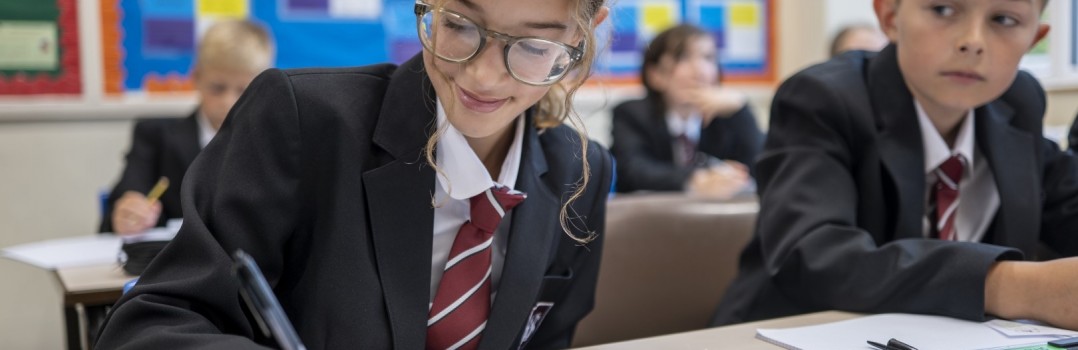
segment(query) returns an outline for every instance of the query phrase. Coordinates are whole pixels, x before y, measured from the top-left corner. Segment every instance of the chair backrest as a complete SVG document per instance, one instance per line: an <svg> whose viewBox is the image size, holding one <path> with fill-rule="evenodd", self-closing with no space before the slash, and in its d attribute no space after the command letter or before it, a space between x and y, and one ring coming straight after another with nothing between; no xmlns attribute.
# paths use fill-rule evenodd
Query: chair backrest
<svg viewBox="0 0 1078 350"><path fill-rule="evenodd" d="M585 346L706 328L726 288L737 272L737 263L741 250L747 243L754 228L758 205L754 196L726 201L711 200L678 194L649 194L645 195L619 195L608 202L604 249L598 282L595 309L578 325L573 346Z"/></svg>

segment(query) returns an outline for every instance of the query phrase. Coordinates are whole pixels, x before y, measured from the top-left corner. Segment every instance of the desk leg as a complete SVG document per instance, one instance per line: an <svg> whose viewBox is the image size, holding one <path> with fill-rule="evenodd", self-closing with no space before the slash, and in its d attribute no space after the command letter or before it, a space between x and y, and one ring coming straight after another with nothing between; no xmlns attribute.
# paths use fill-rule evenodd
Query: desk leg
<svg viewBox="0 0 1078 350"><path fill-rule="evenodd" d="M75 305L68 305L64 307L65 326L66 330L67 349L72 350L82 350L79 314Z"/></svg>

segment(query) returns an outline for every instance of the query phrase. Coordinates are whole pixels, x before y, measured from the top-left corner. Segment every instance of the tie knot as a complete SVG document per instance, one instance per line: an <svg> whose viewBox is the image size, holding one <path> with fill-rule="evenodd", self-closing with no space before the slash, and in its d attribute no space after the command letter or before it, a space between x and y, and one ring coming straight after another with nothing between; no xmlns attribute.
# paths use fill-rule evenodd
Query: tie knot
<svg viewBox="0 0 1078 350"><path fill-rule="evenodd" d="M964 158L960 155L953 155L941 164L938 168L937 176L943 181L949 185L952 184L957 184L960 182L965 164Z"/></svg>
<svg viewBox="0 0 1078 350"><path fill-rule="evenodd" d="M495 186L484 191L470 198L471 210L470 209L472 223L480 229L488 233L493 233L504 216L506 212L510 210L521 203L526 197L525 193L514 191L511 193L507 187L499 186Z"/></svg>

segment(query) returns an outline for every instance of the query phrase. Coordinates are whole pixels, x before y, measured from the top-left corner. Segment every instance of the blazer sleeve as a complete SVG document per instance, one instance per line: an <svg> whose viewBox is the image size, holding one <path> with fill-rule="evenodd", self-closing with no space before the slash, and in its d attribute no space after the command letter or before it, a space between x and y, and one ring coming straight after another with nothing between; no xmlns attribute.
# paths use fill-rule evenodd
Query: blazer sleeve
<svg viewBox="0 0 1078 350"><path fill-rule="evenodd" d="M655 146L650 140L650 136L657 132L666 133L665 129L657 131L646 122L650 109L644 103L622 103L613 110L612 129L613 152L617 166L617 186L620 191L648 190L661 191L682 191L691 174L691 169L676 166L672 161L665 161L657 158L653 155Z"/></svg>
<svg viewBox="0 0 1078 350"><path fill-rule="evenodd" d="M1078 256L1078 158L1073 152L1061 151L1056 143L1042 138L1045 163L1043 182L1043 193L1045 197L1042 218L1041 240L1044 244L1055 252L1064 256Z"/></svg>
<svg viewBox="0 0 1078 350"><path fill-rule="evenodd" d="M731 116L714 118L711 123L704 128L701 137L698 148L703 152L720 159L737 161L747 166L751 175L755 177L755 168L756 158L763 147L764 136L759 127L750 105L746 104Z"/></svg>
<svg viewBox="0 0 1078 350"><path fill-rule="evenodd" d="M859 197L857 181L880 181L856 178L852 170L857 164L855 132L875 130L865 125L865 116L853 116L844 109L845 103L835 84L812 76L798 75L785 82L776 94L767 143L758 164L761 206L757 230L764 266L772 281L782 293L804 305L815 308L879 313L890 312L937 314L966 319L984 319L984 279L991 265L999 259L1019 259L1022 253L1010 248L970 242L950 242L918 238L893 240L880 232L868 232L858 226L858 206L887 206L884 198Z"/></svg>
<svg viewBox="0 0 1078 350"><path fill-rule="evenodd" d="M586 234L577 229L585 229L598 234L594 240L583 246L563 235L560 239L558 249L563 252L577 252L571 264L572 275L564 297L557 301L527 346L528 349L564 349L570 346L577 324L594 308L594 299L605 234L605 210L613 174L611 158L607 151L592 141L589 146L589 163L591 167L591 181L584 196L572 205L572 213L583 220L583 226L571 225L578 236Z"/></svg>
<svg viewBox="0 0 1078 350"><path fill-rule="evenodd" d="M231 253L240 247L255 258L272 286L276 286L282 274L286 245L296 228L302 209L299 202L300 182L300 141L297 108L288 78L278 70L268 70L254 80L232 110L215 140L191 166L182 186L185 221L179 233L146 270L136 287L121 298L105 322L97 342L97 347L111 349L194 348L207 349L235 349L262 348L256 341L271 345L270 340L262 338L248 318L238 293L239 284L231 275Z"/></svg>
<svg viewBox="0 0 1078 350"><path fill-rule="evenodd" d="M150 190L159 177L158 170L160 161L159 157L162 153L164 125L161 120L139 120L134 126L131 146L125 158L126 163L120 178L110 193L101 220L99 232L113 232L111 217L117 200L129 191L144 193Z"/></svg>

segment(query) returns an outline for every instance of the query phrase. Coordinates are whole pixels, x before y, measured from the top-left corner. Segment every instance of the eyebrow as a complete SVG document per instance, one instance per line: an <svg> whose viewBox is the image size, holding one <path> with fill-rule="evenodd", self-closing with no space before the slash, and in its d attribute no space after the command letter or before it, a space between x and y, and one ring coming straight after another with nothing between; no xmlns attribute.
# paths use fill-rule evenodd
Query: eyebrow
<svg viewBox="0 0 1078 350"><path fill-rule="evenodd" d="M1014 2L1027 3L1033 6L1034 4L1033 0L1009 0L1009 2Z"/></svg>
<svg viewBox="0 0 1078 350"><path fill-rule="evenodd" d="M553 21L548 21L546 22L525 22L523 26L530 29L551 30L566 31L569 27L564 23ZM484 14L483 8L470 0L456 0L461 4L469 9L480 14Z"/></svg>

